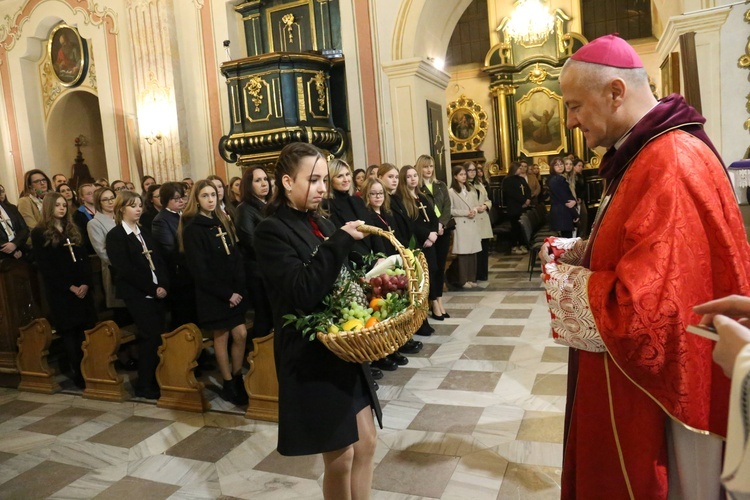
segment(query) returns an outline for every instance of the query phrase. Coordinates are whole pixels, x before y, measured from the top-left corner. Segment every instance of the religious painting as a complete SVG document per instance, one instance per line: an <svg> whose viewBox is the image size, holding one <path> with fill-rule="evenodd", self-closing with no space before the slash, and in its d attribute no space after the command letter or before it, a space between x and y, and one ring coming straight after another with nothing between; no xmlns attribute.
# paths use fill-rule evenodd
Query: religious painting
<svg viewBox="0 0 750 500"><path fill-rule="evenodd" d="M448 107L448 113L450 144L451 152L459 152L476 151L485 139L488 127L488 118L487 114L479 104L472 99L468 98L462 94L459 99L450 103Z"/></svg>
<svg viewBox="0 0 750 500"><path fill-rule="evenodd" d="M63 86L72 87L81 83L85 77L88 64L88 56L86 44L75 28L60 23L51 31L48 42L49 56L54 74L59 80Z"/></svg>
<svg viewBox="0 0 750 500"><path fill-rule="evenodd" d="M555 155L567 149L567 139L565 134L563 101L561 96L543 87L538 87L533 89L516 102L516 115L518 131L519 153L530 157L534 156Z"/></svg>
<svg viewBox="0 0 750 500"><path fill-rule="evenodd" d="M662 99L673 93L680 93L680 60L678 52L673 52L669 54L660 67L661 71L661 85Z"/></svg>
<svg viewBox="0 0 750 500"><path fill-rule="evenodd" d="M435 163L435 174L442 182L447 182L446 157L445 150L443 120L442 107L438 104L427 100L427 112L430 153Z"/></svg>

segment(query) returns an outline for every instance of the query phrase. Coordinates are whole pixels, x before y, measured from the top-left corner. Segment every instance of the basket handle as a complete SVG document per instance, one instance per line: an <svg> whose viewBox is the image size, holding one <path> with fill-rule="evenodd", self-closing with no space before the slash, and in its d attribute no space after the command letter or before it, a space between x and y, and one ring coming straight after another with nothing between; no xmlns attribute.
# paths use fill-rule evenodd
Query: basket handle
<svg viewBox="0 0 750 500"><path fill-rule="evenodd" d="M417 289L418 284L411 265L409 265L409 259L405 251L405 247L399 242L392 231L385 231L379 227L363 224L357 227L357 230L363 233L382 237L388 240L397 251L401 257L406 276L409 289L409 299L411 305L415 305L416 298L419 293ZM418 260L415 258L414 266L418 265ZM423 273L428 272L424 268Z"/></svg>

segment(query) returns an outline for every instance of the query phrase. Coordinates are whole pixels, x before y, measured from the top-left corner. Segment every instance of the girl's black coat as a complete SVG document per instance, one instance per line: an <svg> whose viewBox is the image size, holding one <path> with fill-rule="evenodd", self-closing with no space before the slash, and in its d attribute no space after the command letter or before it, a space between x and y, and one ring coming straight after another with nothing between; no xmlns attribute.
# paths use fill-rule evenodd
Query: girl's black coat
<svg viewBox="0 0 750 500"><path fill-rule="evenodd" d="M221 240L217 235L220 229L227 232L218 219L204 216L199 214L185 222L183 229L183 244L189 270L195 282L195 293L199 323L211 323L224 320L245 311L248 305L243 258L238 246L232 242L228 233L225 237L231 255L227 255ZM242 301L237 307L230 307L229 300L234 292L244 296Z"/></svg>
<svg viewBox="0 0 750 500"><path fill-rule="evenodd" d="M347 222L357 220L361 220L369 225L373 225L374 221L372 215L361 198L347 194L349 193L332 190L333 196L327 200L326 207L330 214L329 219L337 228L343 226ZM353 246L352 251L360 255L366 255L371 253L383 253L385 250L382 242L382 238L376 237L367 237L362 240L356 241ZM360 260L357 264L361 264Z"/></svg>
<svg viewBox="0 0 750 500"><path fill-rule="evenodd" d="M145 231L140 232L148 248L152 251L151 256L154 265L158 283L154 284L150 267L147 259L143 253L143 246L134 232L128 235L123 225L119 224L107 234L106 239L107 254L114 272L117 297L125 300L149 296L155 298L157 288L161 287L169 291L169 285L168 270L154 241Z"/></svg>
<svg viewBox="0 0 750 500"><path fill-rule="evenodd" d="M255 249L259 268L270 296L273 312L275 332L274 342L276 367L279 384L279 418L278 451L284 455L314 454L340 449L358 441L356 413L352 397L357 377L366 385L379 422L381 414L377 396L373 391L370 370L365 365L346 362L335 356L318 340L310 341L291 325L284 326L284 315L301 312L307 314L320 309L322 301L330 292L354 244L353 238L323 218L315 219L321 231L328 238L324 243L313 234L307 215L283 205L271 216L262 221L256 230Z"/></svg>
<svg viewBox="0 0 750 500"><path fill-rule="evenodd" d="M72 246L76 257L76 263L72 260L69 249L62 244L65 240L65 235L62 236L62 242L59 246L45 245L44 228L38 227L32 230L31 234L33 254L45 286L45 290L52 315L53 323L57 329L64 330L79 327L90 328L96 321L96 314L93 297L92 276L90 261L86 249L82 246ZM84 298L80 299L69 290L70 286L80 286L86 284L90 289Z"/></svg>

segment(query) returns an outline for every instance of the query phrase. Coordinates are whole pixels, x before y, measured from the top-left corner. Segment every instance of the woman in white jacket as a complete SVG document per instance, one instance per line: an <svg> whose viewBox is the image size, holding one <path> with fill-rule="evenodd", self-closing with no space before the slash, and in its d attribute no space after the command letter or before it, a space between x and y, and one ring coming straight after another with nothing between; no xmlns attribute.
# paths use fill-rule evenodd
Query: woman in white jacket
<svg viewBox="0 0 750 500"><path fill-rule="evenodd" d="M467 187L476 192L478 198L477 215L481 240L481 251L477 257L477 269L476 276L478 281L488 281L488 274L489 268L488 263L490 243L494 236L489 215L489 211L492 206L492 202L489 198L486 187L481 181L477 174L479 168L472 162L467 162L462 165L466 169L467 175Z"/></svg>
<svg viewBox="0 0 750 500"><path fill-rule="evenodd" d="M453 179L449 193L451 204L451 213L456 222L453 245L453 253L456 257L458 264L458 276L457 285L467 289L478 287L476 281L477 255L482 251L480 225L477 218L479 202L476 190L469 190L467 186L467 172L463 166L454 166L452 170Z"/></svg>

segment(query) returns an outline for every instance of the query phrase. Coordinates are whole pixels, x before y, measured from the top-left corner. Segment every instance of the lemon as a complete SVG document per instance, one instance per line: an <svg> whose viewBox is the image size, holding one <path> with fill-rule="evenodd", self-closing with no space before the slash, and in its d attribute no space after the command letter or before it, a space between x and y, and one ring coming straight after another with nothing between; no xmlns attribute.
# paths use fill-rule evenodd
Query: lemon
<svg viewBox="0 0 750 500"><path fill-rule="evenodd" d="M361 329L365 326L364 325L362 321L358 319L350 319L342 325L342 329L345 331L356 331Z"/></svg>

